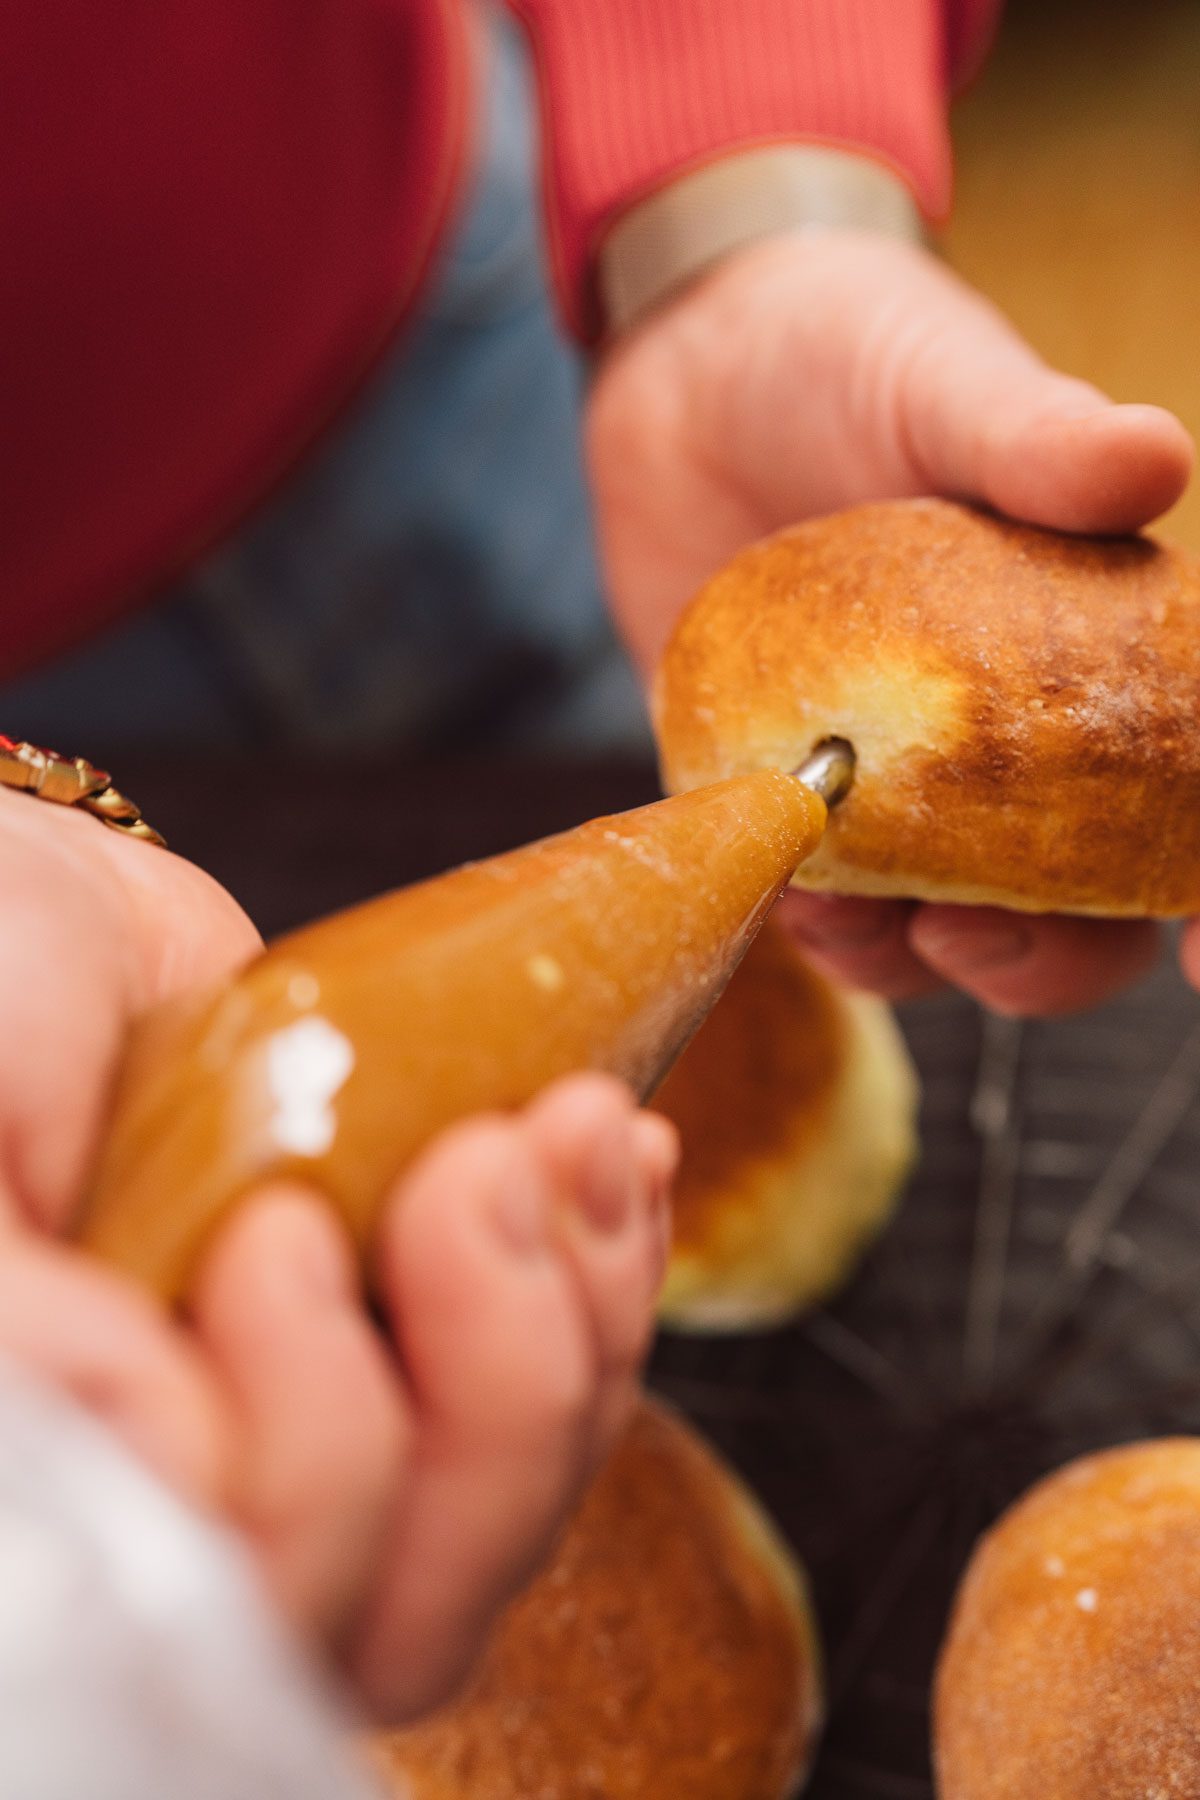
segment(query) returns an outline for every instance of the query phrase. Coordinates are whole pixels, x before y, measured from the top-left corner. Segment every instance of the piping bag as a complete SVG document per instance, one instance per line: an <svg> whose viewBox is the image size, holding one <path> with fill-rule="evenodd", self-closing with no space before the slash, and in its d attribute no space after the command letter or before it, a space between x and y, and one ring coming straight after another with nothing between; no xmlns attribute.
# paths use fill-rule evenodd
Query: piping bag
<svg viewBox="0 0 1200 1800"><path fill-rule="evenodd" d="M131 1034L80 1231L83 1244L168 1301L180 1301L209 1238L243 1195L266 1178L298 1179L327 1197L363 1254L391 1184L432 1135L472 1112L518 1107L560 1075L582 1070L609 1071L646 1099L711 1010L782 889L821 840L828 813L854 778L851 747L829 739L793 774L766 769L607 818L366 903L275 941L222 988L168 1003L145 1016Z"/></svg>

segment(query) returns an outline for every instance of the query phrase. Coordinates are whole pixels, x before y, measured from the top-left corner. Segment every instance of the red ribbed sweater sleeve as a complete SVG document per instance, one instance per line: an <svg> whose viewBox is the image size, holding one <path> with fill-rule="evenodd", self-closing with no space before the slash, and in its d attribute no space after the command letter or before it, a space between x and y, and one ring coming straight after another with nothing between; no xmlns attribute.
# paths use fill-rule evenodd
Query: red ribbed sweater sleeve
<svg viewBox="0 0 1200 1800"><path fill-rule="evenodd" d="M599 325L589 280L596 247L608 222L625 207L685 170L739 145L795 141L850 147L878 158L904 178L928 218L944 217L951 193L946 97L949 84L980 61L1002 0L509 0L532 36L545 128L545 183L551 256L565 314L573 331L588 338Z"/></svg>
<svg viewBox="0 0 1200 1800"><path fill-rule="evenodd" d="M446 0L0 0L0 674L22 667L110 619L231 526L308 448L380 354L421 284L463 160L470 87L462 4Z"/></svg>

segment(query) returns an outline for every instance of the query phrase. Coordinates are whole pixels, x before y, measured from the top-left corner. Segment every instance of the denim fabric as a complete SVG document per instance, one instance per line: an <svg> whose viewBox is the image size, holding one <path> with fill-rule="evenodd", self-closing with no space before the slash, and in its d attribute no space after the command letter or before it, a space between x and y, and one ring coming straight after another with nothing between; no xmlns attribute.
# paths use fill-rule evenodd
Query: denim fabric
<svg viewBox="0 0 1200 1800"><path fill-rule="evenodd" d="M581 366L556 329L544 278L532 108L524 43L510 23L495 20L478 166L462 217L422 314L335 433L244 530L153 608L70 656L0 691L0 725L5 731L107 759L111 748L134 742L206 746L349 746L417 752L467 744L642 747L647 740L640 698L605 620L580 459Z"/></svg>

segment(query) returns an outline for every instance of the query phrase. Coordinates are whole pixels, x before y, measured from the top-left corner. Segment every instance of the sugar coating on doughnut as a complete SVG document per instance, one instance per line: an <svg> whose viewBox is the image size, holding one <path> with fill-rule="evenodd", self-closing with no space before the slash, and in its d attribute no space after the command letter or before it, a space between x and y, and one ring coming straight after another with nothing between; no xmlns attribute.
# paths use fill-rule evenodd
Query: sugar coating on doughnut
<svg viewBox="0 0 1200 1800"><path fill-rule="evenodd" d="M776 1800L790 1800L812 1753L821 1713L821 1672L803 1575L753 1499L693 1431L656 1403L646 1402L565 1535L551 1565L503 1619L464 1700L414 1727L376 1739L372 1757L396 1800Z"/></svg>
<svg viewBox="0 0 1200 1800"><path fill-rule="evenodd" d="M940 1800L1187 1800L1200 1794L1200 1440L1176 1439L1131 1446L1076 1462L1034 1489L982 1540L961 1588L937 1674L935 1709L935 1750Z"/></svg>
<svg viewBox="0 0 1200 1800"><path fill-rule="evenodd" d="M855 787L832 816L825 840L797 874L798 885L835 891L1111 915L1176 915L1200 905L1200 560L1147 538L1085 539L1014 524L946 500L875 503L809 522L748 548L704 588L682 617L659 670L654 707L665 784L675 791L762 766L793 768L826 736L848 737L859 757Z"/></svg>

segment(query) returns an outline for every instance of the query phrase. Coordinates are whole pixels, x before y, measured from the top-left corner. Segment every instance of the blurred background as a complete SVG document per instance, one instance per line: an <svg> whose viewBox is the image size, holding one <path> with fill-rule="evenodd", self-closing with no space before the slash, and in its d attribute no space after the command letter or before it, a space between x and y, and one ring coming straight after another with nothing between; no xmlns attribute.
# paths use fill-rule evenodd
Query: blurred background
<svg viewBox="0 0 1200 1800"><path fill-rule="evenodd" d="M240 538L202 566L156 610L0 695L6 731L105 759L174 844L225 880L268 934L369 893L655 795L653 763L641 702L606 625L576 445L583 370L557 337L542 282L525 61L516 35L496 23L485 150L454 247L422 323L332 440ZM1200 1396L1189 1372L1200 1334L1191 1242L1200 1123L1195 999L1169 969L1087 1022L995 1028L957 998L906 1010L904 1023L925 1081L926 1161L899 1219L847 1297L800 1327L752 1339L663 1346L655 1377L737 1459L812 1564L835 1672L833 1727L814 1791L820 1800L928 1796L926 1675L956 1573L973 1535L1027 1480L1081 1448L1145 1430L1200 1430ZM959 201L943 250L1051 360L1124 399L1162 402L1200 433L1200 0L1013 0L987 69L955 110ZM978 1218L997 1204L1012 1221L1011 1281L1002 1285L1005 1327L1022 1379L952 1404L929 1372L955 1363ZM1111 1180L1117 1160L1124 1263L1100 1270L1052 1364L1020 1362L1020 1308L1054 1274L1068 1222ZM1200 552L1200 492L1192 490L1164 526Z"/></svg>
<svg viewBox="0 0 1200 1800"><path fill-rule="evenodd" d="M456 236L421 319L332 437L252 523L153 609L0 694L8 731L119 763L121 775L175 842L227 880L268 932L364 892L654 794L653 755L641 700L606 621L577 441L586 371L558 335L543 278L530 89L523 39L495 14L484 137ZM1200 357L1195 346L1200 269L1200 5L1194 0L1011 0L985 71L956 107L957 206L942 246L950 261L1008 314L1047 358L1124 398L1162 402L1200 433ZM353 800L358 769L388 759L388 811ZM1200 489L1193 487L1163 527L1200 550ZM271 793L271 839L244 828L257 809L229 808L228 783L241 794ZM323 854L329 816L337 815L338 856ZM276 877L298 855L310 879Z"/></svg>
<svg viewBox="0 0 1200 1800"><path fill-rule="evenodd" d="M980 81L960 102L954 116L958 177L956 210L943 244L952 263L1005 311L1047 359L1125 399L1158 403L1175 410L1195 435L1200 424L1200 4L1184 0L1009 0L1002 32ZM1200 551L1200 493L1195 484L1162 528Z"/></svg>
<svg viewBox="0 0 1200 1800"><path fill-rule="evenodd" d="M150 611L0 693L0 710L11 733L123 763L128 746L299 755L387 752L408 762L474 752L651 761L644 709L606 621L577 446L585 373L576 354L559 339L543 276L532 105L524 39L493 11L484 134L457 232L420 318L334 433L249 526ZM1200 431L1200 361L1194 343L1200 276L1200 6L1191 0L1010 0L999 40L980 80L957 106L958 203L942 247L953 264L1006 312L1048 359L1123 398L1161 402ZM1200 491L1192 491L1165 526L1200 549Z"/></svg>

